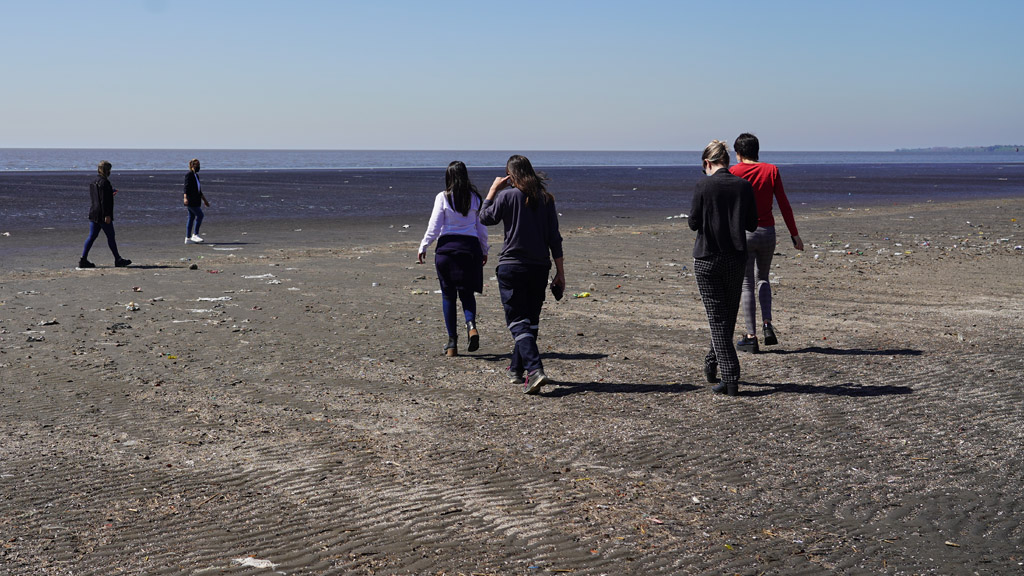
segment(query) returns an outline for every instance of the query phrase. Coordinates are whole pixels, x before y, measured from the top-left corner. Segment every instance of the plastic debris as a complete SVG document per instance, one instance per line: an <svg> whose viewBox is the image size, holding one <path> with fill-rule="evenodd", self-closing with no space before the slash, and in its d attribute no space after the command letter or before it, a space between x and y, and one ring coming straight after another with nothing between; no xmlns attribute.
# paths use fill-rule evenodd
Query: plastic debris
<svg viewBox="0 0 1024 576"><path fill-rule="evenodd" d="M191 270L198 270L198 265L194 263L189 266L190 271Z"/></svg>
<svg viewBox="0 0 1024 576"><path fill-rule="evenodd" d="M200 297L195 300L198 301L217 302L220 301L229 301L233 299L229 296L223 296L221 297Z"/></svg>
<svg viewBox="0 0 1024 576"><path fill-rule="evenodd" d="M129 302L126 306L126 311L137 311L140 309L138 305L134 302Z"/></svg>
<svg viewBox="0 0 1024 576"><path fill-rule="evenodd" d="M60 323L54 318L55 319L40 321L37 326L47 326L56 325Z"/></svg>
<svg viewBox="0 0 1024 576"><path fill-rule="evenodd" d="M132 288L133 293L134 292L142 292L142 288L138 286L136 286Z"/></svg>
<svg viewBox="0 0 1024 576"><path fill-rule="evenodd" d="M46 339L42 336L29 336L26 341L29 342L42 342Z"/></svg>
<svg viewBox="0 0 1024 576"><path fill-rule="evenodd" d="M572 295L576 298L587 298L591 296L592 295L588 292L582 292L578 293L575 293Z"/></svg>
<svg viewBox="0 0 1024 576"><path fill-rule="evenodd" d="M267 569L274 569L279 565L268 560L251 557L247 557L245 558L238 558L234 559L234 563L244 567L249 567Z"/></svg>
<svg viewBox="0 0 1024 576"><path fill-rule="evenodd" d="M261 279L274 278L275 276L270 273L259 275L243 275L242 278L245 279Z"/></svg>

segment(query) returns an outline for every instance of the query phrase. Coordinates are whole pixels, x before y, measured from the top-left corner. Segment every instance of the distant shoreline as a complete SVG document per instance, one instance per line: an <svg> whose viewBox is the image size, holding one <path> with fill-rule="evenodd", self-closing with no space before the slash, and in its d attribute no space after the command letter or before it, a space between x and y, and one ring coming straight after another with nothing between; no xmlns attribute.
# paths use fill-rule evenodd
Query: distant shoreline
<svg viewBox="0 0 1024 576"><path fill-rule="evenodd" d="M1024 145L995 145L993 146L948 147L909 148L899 148L894 150L894 152L908 153L935 152L952 152L975 153L1012 153L1019 152Z"/></svg>

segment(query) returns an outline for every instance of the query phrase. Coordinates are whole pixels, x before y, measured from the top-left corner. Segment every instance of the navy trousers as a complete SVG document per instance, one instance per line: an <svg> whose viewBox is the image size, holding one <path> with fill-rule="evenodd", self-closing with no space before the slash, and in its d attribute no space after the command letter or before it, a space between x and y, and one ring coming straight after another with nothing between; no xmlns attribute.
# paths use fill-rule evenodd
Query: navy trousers
<svg viewBox="0 0 1024 576"><path fill-rule="evenodd" d="M528 266L516 264L502 264L497 267L497 278L507 326L514 340L514 345L510 368L514 373L532 372L543 369L537 342L540 315L544 300L550 266Z"/></svg>

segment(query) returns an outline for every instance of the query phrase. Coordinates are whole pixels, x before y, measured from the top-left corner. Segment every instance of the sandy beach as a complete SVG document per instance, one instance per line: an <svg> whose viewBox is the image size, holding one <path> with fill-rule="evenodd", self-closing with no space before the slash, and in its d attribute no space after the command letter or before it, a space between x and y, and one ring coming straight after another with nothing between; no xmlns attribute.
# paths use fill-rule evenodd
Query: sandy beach
<svg viewBox="0 0 1024 576"><path fill-rule="evenodd" d="M102 237L92 249L96 270L73 270L86 228L0 237L0 549L0 575L302 574L1019 574L1024 572L1024 399L1023 198L796 211L806 252L780 243L772 277L780 345L742 356L740 397L713 396L702 378L701 361L710 336L692 272L692 234L684 219L583 217L563 219L568 297L545 305L539 342L553 385L530 397L502 377L511 347L490 265L480 303L481 350L449 359L441 354L446 340L433 266L416 264L416 248L427 219L340 225L332 221L206 222L204 245L181 246L179 227L118 229L122 252L137 265L115 270ZM37 234L63 234L69 248L60 255L32 250Z"/></svg>

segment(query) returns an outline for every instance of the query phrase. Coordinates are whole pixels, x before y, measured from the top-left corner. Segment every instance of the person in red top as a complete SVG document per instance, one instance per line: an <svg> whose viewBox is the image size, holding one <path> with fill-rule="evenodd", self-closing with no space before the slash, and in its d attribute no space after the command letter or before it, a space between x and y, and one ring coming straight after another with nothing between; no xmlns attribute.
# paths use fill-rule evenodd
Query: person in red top
<svg viewBox="0 0 1024 576"><path fill-rule="evenodd" d="M773 215L773 201L777 202L795 248L802 251L803 243L799 235L790 204L784 190L779 170L775 165L759 162L759 141L753 134L743 133L733 143L738 162L729 169L731 173L749 181L753 186L758 215L757 229L753 232L747 232L747 256L746 271L742 288L741 305L746 325L746 335L737 342L736 350L755 353L759 351L756 333L756 305L760 302L765 346L779 343L772 324L771 292L769 273L776 244L775 221Z"/></svg>

